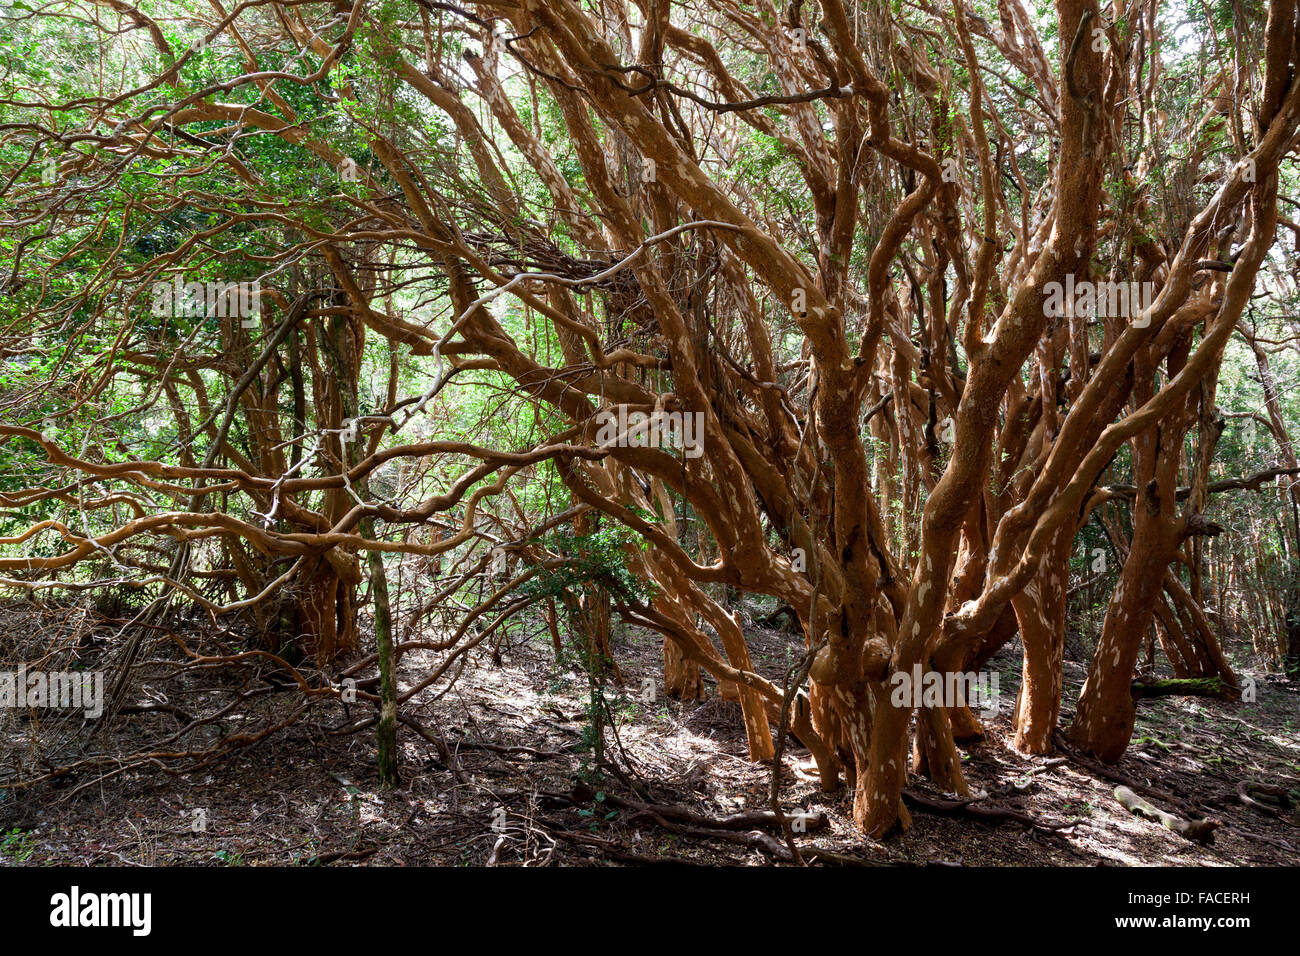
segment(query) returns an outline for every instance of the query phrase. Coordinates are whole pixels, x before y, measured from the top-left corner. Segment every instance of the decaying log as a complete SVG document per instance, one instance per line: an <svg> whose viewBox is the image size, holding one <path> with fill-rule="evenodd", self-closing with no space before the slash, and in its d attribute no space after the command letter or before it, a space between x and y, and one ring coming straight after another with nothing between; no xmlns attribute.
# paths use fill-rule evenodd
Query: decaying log
<svg viewBox="0 0 1300 956"><path fill-rule="evenodd" d="M1129 812L1158 823L1189 840L1203 844L1212 844L1214 840L1214 833L1221 825L1221 821L1210 818L1189 821L1155 807L1128 788L1120 785L1114 792L1115 799Z"/></svg>
<svg viewBox="0 0 1300 956"><path fill-rule="evenodd" d="M1204 678L1174 678L1148 682L1134 681L1131 685L1131 692L1134 700L1171 696L1194 696L1223 698L1233 693L1233 688L1219 676Z"/></svg>

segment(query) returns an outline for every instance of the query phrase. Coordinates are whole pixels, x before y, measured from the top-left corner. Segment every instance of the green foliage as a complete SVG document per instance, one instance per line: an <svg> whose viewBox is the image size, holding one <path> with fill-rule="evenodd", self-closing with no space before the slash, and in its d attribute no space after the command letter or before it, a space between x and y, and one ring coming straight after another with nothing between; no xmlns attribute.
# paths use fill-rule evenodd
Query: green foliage
<svg viewBox="0 0 1300 956"><path fill-rule="evenodd" d="M0 856L7 857L15 862L23 863L29 860L35 852L36 846L32 834L16 827L6 832L0 834Z"/></svg>
<svg viewBox="0 0 1300 956"><path fill-rule="evenodd" d="M562 556L563 562L559 567L543 568L536 577L520 586L521 592L535 598L556 597L581 593L589 585L598 584L621 598L640 603L648 603L654 599L654 586L637 578L627 567L627 548L645 549L649 544L622 525L606 523L590 534L580 536L566 533L555 533L542 541L547 551Z"/></svg>

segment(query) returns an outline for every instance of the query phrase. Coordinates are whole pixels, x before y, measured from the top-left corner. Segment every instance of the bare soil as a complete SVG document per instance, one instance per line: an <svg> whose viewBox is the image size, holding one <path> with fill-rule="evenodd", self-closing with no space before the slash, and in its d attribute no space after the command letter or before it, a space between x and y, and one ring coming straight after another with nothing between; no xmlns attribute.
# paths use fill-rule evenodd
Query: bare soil
<svg viewBox="0 0 1300 956"><path fill-rule="evenodd" d="M358 710L332 700L262 741L189 769L167 760L85 771L22 790L0 790L0 865L589 865L676 862L713 865L771 865L784 853L779 827L722 829L700 823L768 807L771 767L748 762L739 707L715 694L701 704L642 698L644 680L657 688L662 672L660 641L636 630L616 633L616 656L627 685L608 688L618 741L607 734L607 756L621 771L594 777L585 733L588 686L584 673L556 664L548 643L532 638L502 649L498 664L485 643L452 686L424 691L402 711L426 731L400 727L403 783L391 792L377 787L372 728L353 730ZM821 793L806 751L791 741L784 760L783 810L822 813L825 823L795 837L810 865L1282 865L1300 858L1300 686L1255 673L1257 700L1237 704L1196 697L1141 701L1135 740L1120 765L1106 769L1065 751L1052 757L1023 758L1010 745L1010 715L1019 678L1019 647L1012 645L988 665L1001 675L1002 705L985 738L964 749L966 775L979 800L941 812L911 802L912 827L878 842L864 839L851 825L851 792ZM1113 797L1122 782L1167 812L1221 820L1213 845L1199 845L1124 810ZM129 752L185 717L149 709L123 716L99 752ZM796 637L762 629L750 634L757 669L779 681L798 653ZM403 688L426 674L433 656L417 651L403 658ZM1085 672L1082 664L1067 663L1065 727ZM20 747L29 728L10 720L9 745ZM915 778L909 788L925 797L944 797ZM1024 819L989 819L988 811L1010 811ZM1254 785L1280 789L1284 796L1264 797ZM290 694L278 694L276 706L288 711ZM694 818L652 808L686 808Z"/></svg>

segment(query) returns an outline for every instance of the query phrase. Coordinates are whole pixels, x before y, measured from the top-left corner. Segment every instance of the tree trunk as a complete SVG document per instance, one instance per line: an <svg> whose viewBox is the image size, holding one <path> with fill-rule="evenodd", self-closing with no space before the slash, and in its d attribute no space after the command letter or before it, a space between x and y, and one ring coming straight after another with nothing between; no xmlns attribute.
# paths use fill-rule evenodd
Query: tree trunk
<svg viewBox="0 0 1300 956"><path fill-rule="evenodd" d="M665 692L667 696L684 701L704 700L706 695L699 664L684 657L680 647L674 640L665 637L663 644Z"/></svg>
<svg viewBox="0 0 1300 956"><path fill-rule="evenodd" d="M1072 536L1059 529L1047 547L1040 569L1031 582L1012 602L1019 625L1023 650L1022 683L1015 714L1015 748L1024 754L1042 754L1052 752L1051 740L1060 713L1064 657L1067 566Z"/></svg>
<svg viewBox="0 0 1300 956"><path fill-rule="evenodd" d="M394 652L389 595L382 551L372 550L368 555L372 599L374 603L374 624L380 680L381 708L376 730L379 777L382 786L390 788L398 786L400 782L396 731L397 719L397 701ZM368 538L374 535L373 520L367 516L361 520L361 533Z"/></svg>

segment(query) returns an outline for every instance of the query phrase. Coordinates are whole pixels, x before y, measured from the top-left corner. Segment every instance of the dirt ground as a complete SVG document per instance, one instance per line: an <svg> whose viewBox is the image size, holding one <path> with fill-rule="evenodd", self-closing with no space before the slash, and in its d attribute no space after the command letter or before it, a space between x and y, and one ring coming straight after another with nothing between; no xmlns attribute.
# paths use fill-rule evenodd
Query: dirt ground
<svg viewBox="0 0 1300 956"><path fill-rule="evenodd" d="M725 818L769 808L770 766L748 763L739 707L715 694L700 704L642 698L644 680L657 686L662 674L660 641L648 632L618 632L615 651L627 685L609 689L618 742L607 735L607 755L623 776L591 777L585 741L587 681L583 673L556 665L549 644L532 638L505 648L497 664L486 643L452 687L423 691L403 712L424 728L400 727L403 785L389 792L377 787L372 728L352 731L342 705L331 700L276 734L197 770L177 770L169 759L124 768L105 758L100 768L22 790L0 790L0 865L584 865L654 863L770 865L786 854L779 827ZM1106 769L1069 754L1025 759L1009 747L1010 715L1019 679L1019 647L1012 645L987 666L1000 674L1001 707L985 738L964 751L967 778L980 800L941 811L909 801L913 825L879 842L864 839L851 827L851 792L821 793L804 750L792 743L784 758L783 810L810 814L796 841L809 865L1279 865L1300 859L1300 686L1255 674L1257 697L1251 704L1192 697L1141 701L1133 745L1119 766ZM1112 793L1125 783L1164 811L1221 820L1213 845L1202 846L1123 810ZM757 669L779 681L798 650L791 634L764 630L751 635ZM105 754L181 724L183 715L146 708L125 718ZM403 688L423 675L432 658L415 651L403 659ZM1067 663L1065 727L1084 675L1083 665ZM943 797L915 778L908 787L923 797ZM9 722L9 746L21 746L24 729Z"/></svg>

